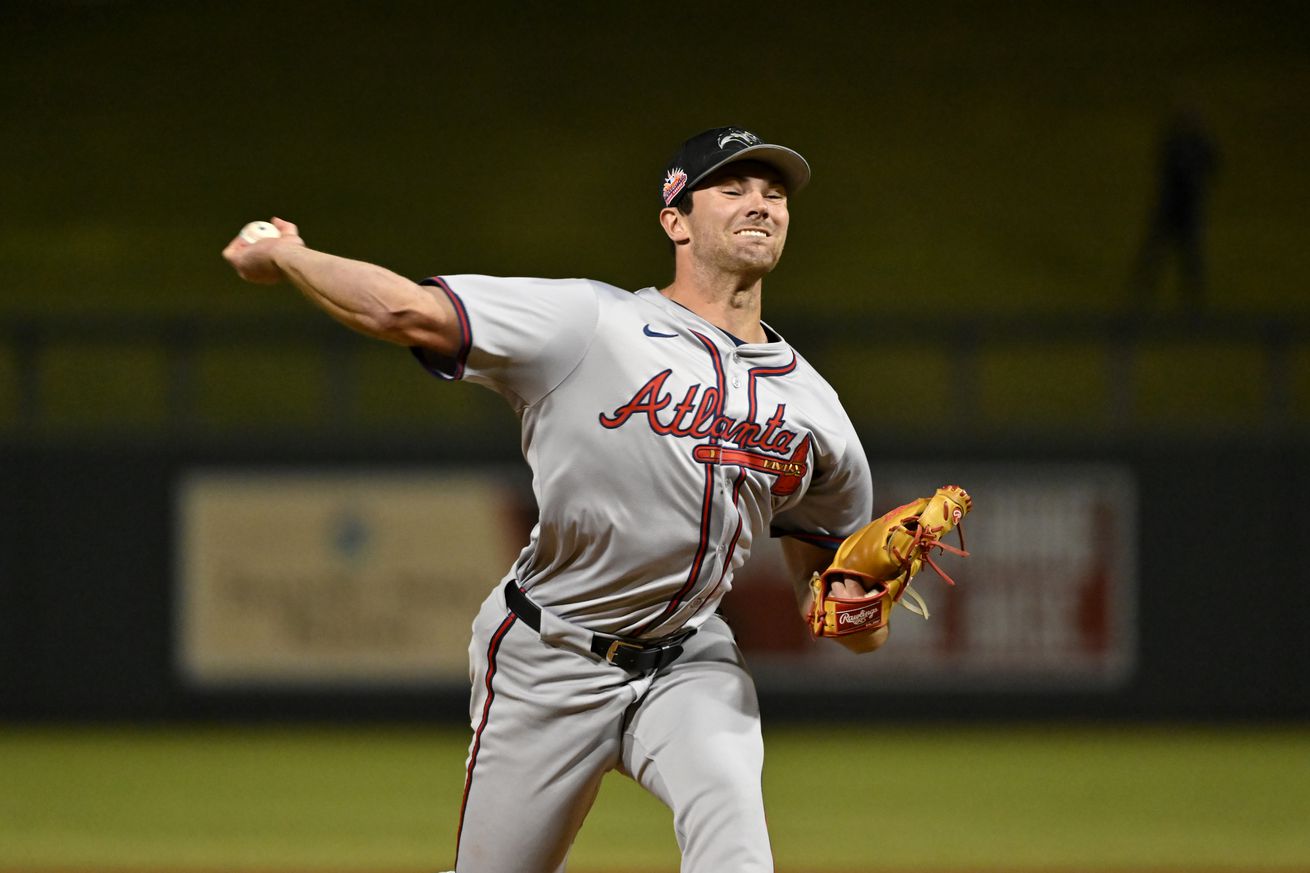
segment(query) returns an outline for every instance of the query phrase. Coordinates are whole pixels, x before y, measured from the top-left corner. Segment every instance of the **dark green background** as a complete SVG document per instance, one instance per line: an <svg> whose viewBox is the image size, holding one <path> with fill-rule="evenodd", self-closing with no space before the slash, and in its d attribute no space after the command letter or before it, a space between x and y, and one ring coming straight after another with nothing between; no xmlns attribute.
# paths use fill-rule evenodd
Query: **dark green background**
<svg viewBox="0 0 1310 873"><path fill-rule="evenodd" d="M270 307L267 293L234 284L216 252L249 219L276 214L298 221L310 243L421 276L436 271L595 277L629 287L666 282L670 266L655 215L661 165L682 138L706 126L739 123L802 150L816 170L813 185L795 204L789 251L765 296L775 320L797 311L874 314L889 333L908 306L955 312L1033 311L1096 312L1178 305L1167 291L1156 305L1131 298L1124 283L1151 201L1154 139L1172 107L1185 101L1207 117L1224 154L1211 225L1214 309L1305 312L1310 179L1307 169L1310 28L1303 5L1292 3L726 3L674 4L220 3L66 2L6 4L0 23L2 213L0 314L156 310L214 313Z"/></svg>

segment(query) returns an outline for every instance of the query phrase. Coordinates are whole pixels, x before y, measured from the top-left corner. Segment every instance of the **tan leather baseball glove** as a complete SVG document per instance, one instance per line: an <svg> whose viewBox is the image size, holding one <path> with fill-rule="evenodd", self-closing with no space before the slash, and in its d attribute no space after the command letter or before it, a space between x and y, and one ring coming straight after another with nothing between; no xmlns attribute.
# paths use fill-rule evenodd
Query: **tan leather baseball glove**
<svg viewBox="0 0 1310 873"><path fill-rule="evenodd" d="M971 498L964 489L950 484L939 488L931 498L921 498L889 512L854 533L841 544L830 566L821 574L815 572L810 583L813 595L808 624L814 637L832 637L873 630L886 626L893 606L908 593L910 601L901 605L927 619L928 607L909 583L925 563L950 585L956 584L937 564L931 554L934 549L966 557L961 521L971 508ZM845 579L858 580L869 593L863 598L840 597L830 593L832 582ZM941 538L953 529L958 532L960 548L942 543Z"/></svg>

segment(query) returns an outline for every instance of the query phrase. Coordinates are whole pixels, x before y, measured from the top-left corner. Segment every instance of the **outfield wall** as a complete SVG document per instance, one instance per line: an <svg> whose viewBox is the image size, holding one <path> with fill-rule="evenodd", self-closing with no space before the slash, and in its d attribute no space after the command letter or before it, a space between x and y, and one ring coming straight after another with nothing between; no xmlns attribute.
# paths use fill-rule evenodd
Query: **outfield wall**
<svg viewBox="0 0 1310 873"><path fill-rule="evenodd" d="M1267 440L1255 443L1195 441L1091 447L974 446L966 455L939 446L921 456L891 450L869 436L876 483L896 499L917 480L904 471L971 470L978 504L974 528L990 544L985 521L1006 512L1010 529L1024 521L1023 489L998 497L1008 470L1087 473L1105 470L1133 486L1129 504L1106 504L1118 525L1111 556L1124 564L1120 588L1103 589L1091 619L1082 605L1082 630L1109 622L1116 644L1090 681L1071 660L1065 673L1004 658L1006 649L962 648L958 641L992 633L1002 623L1021 638L1035 627L1034 601L1014 600L1011 609L979 592L1004 583L994 553L961 562L957 593L927 581L921 587L938 613L922 630L906 612L897 615L900 646L859 664L870 673L843 675L844 664L750 650L770 717L1044 718L1180 720L1301 719L1310 716L1310 659L1302 627L1309 602L1299 546L1310 533L1298 498L1310 475L1310 453L1297 442ZM511 491L524 483L512 440L341 445L265 440L183 448L175 445L9 445L0 456L5 493L0 521L0 717L10 719L134 720L306 718L462 720L466 680L447 669L446 681L398 681L390 673L370 682L368 672L250 682L200 682L186 664L179 579L186 573L182 496L196 479L278 482L303 473L398 482L451 469L505 475ZM779 600L754 580L742 584L726 605L730 618ZM488 562L469 590L482 592L503 572L503 555ZM1029 512L1037 541L1054 537L1044 503ZM310 562L302 547L288 542L289 567ZM952 597L983 605L961 619ZM504 531L521 532L525 519L502 514ZM739 633L751 647L765 634L754 624ZM930 632L957 642L938 645L913 636ZM805 690L808 669L827 690ZM240 638L225 651L241 655L251 643Z"/></svg>

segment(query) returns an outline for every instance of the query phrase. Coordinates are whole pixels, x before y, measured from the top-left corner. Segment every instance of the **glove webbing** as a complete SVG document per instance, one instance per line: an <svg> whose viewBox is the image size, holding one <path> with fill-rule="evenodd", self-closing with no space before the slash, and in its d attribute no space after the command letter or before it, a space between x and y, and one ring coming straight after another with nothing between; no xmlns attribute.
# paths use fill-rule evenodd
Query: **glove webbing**
<svg viewBox="0 0 1310 873"><path fill-rule="evenodd" d="M917 552L922 560L949 585L954 587L956 583L933 559L930 551L934 548L967 558L970 554L965 548L962 523L955 526L961 543L959 548L940 542L940 535L944 526L929 527L918 523L921 517L917 516L910 520L915 526L914 538L906 554L902 555L895 547L891 547L891 552L897 561L907 566L907 575L911 561L910 556ZM928 606L919 593L911 587L911 579L907 579L901 591L902 598L907 594L914 603L904 602L898 598L898 602L909 611L920 616L926 620L930 617Z"/></svg>

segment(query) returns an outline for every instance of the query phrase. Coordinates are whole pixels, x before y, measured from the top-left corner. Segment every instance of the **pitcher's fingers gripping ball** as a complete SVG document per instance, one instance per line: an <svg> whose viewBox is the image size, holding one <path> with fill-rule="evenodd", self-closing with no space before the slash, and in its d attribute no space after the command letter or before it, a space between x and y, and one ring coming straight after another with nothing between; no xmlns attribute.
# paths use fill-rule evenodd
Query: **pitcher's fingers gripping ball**
<svg viewBox="0 0 1310 873"><path fill-rule="evenodd" d="M857 531L841 544L831 565L821 574L815 573L810 583L814 598L809 615L810 629L814 637L832 637L875 630L887 626L892 608L907 592L916 605L901 604L927 619L928 609L920 596L908 586L925 562L949 584L955 585L931 557L934 549L966 557L961 521L971 508L971 497L959 486L950 485L939 488L931 498L922 498L895 509ZM869 592L865 597L851 597L841 593L853 579ZM941 538L953 529L957 530L960 548L942 543Z"/></svg>
<svg viewBox="0 0 1310 873"><path fill-rule="evenodd" d="M273 261L274 248L288 244L300 246L304 245L295 224L274 217L271 221L254 221L246 224L223 250L223 256L236 270L243 279L259 284L275 284L284 278L282 271ZM270 245L268 241L277 241L277 246Z"/></svg>

